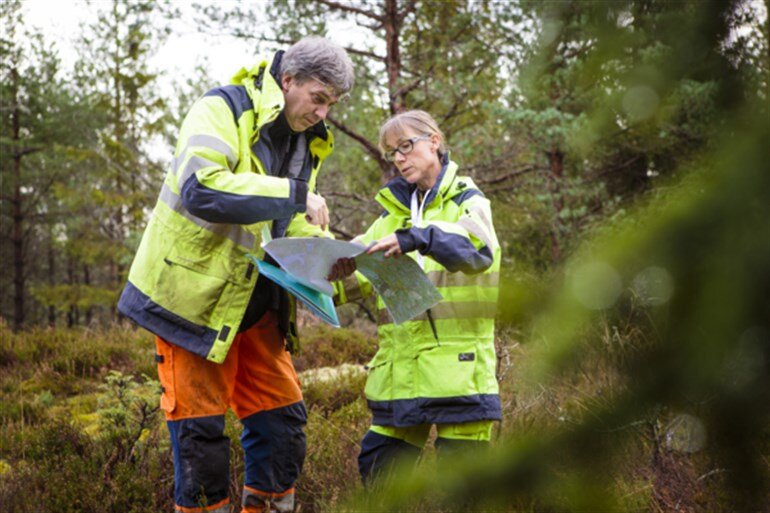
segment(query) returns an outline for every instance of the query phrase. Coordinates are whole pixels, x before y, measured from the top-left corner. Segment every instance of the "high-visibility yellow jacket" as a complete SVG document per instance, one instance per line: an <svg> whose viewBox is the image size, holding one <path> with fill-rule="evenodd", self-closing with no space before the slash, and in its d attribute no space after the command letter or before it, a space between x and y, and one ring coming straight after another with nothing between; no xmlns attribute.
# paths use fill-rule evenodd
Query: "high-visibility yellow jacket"
<svg viewBox="0 0 770 513"><path fill-rule="evenodd" d="M379 297L379 350L368 365L368 377L365 392L375 425L406 426L427 423L458 423L502 418L496 375L496 357L494 345L494 320L498 295L500 249L493 225L490 204L470 178L457 175L457 165L446 156L443 161L443 168L435 186L427 193L421 227L412 226L411 196L416 188L398 176L378 192L376 199L386 210L357 241L367 244L395 232L403 252L416 259L418 252L424 256L424 270L443 296L443 301L424 314L400 325L394 325ZM338 299L340 303L372 293L371 284L359 273L355 273L355 280L348 279Z"/></svg>
<svg viewBox="0 0 770 513"><path fill-rule="evenodd" d="M120 311L143 327L166 340L219 364L224 360L236 334L256 283L258 272L245 254L263 255L260 245L262 229L266 224L276 236L329 236L304 220L307 192L313 190L322 161L332 152L334 138L322 122L304 132L301 143L305 149L294 154L287 177L271 176L272 158L268 129L285 106L283 94L277 79L282 51L274 56L260 59L251 69L241 69L227 86L215 88L196 101L182 124L172 164L163 183L158 200L137 251L118 305Z"/></svg>

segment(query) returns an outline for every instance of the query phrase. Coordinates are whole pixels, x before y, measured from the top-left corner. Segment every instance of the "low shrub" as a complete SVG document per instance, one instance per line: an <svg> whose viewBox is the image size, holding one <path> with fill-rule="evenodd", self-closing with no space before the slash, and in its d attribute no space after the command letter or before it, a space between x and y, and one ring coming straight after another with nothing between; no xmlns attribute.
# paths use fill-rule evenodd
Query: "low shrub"
<svg viewBox="0 0 770 513"><path fill-rule="evenodd" d="M361 487L357 465L357 457L360 450L360 441L369 426L370 416L364 400L359 398L330 413L320 408L310 407L308 425L306 429L308 446L307 454L303 472L297 483L297 498L302 512L333 512L351 493Z"/></svg>
<svg viewBox="0 0 770 513"><path fill-rule="evenodd" d="M363 399L363 392L366 376L363 366L354 366L350 364L343 364L342 366L313 369L303 372L300 376L303 386L303 394L306 405L310 409L315 409L323 415L327 415L338 410L359 399Z"/></svg>
<svg viewBox="0 0 770 513"><path fill-rule="evenodd" d="M333 328L324 324L305 325L301 332L302 348L301 353L293 358L294 364L298 372L308 369L323 367L334 367L346 363L353 363L364 364L372 358L377 348L375 338L359 331L347 328Z"/></svg>

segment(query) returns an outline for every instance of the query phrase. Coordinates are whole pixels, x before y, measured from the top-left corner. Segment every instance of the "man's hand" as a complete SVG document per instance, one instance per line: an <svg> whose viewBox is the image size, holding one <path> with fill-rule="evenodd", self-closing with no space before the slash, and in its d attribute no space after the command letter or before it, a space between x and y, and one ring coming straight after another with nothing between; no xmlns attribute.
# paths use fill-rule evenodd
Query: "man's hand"
<svg viewBox="0 0 770 513"><path fill-rule="evenodd" d="M322 230L326 230L330 220L326 202L324 198L308 190L306 204L306 213L305 217L310 224L321 226Z"/></svg>
<svg viewBox="0 0 770 513"><path fill-rule="evenodd" d="M385 257L389 257L391 256L398 257L402 252L397 238L395 234L391 234L379 240L370 247L367 251L368 255L378 251L385 251Z"/></svg>
<svg viewBox="0 0 770 513"><path fill-rule="evenodd" d="M326 280L333 281L339 281L353 273L356 269L356 264L354 258L339 258L333 265Z"/></svg>

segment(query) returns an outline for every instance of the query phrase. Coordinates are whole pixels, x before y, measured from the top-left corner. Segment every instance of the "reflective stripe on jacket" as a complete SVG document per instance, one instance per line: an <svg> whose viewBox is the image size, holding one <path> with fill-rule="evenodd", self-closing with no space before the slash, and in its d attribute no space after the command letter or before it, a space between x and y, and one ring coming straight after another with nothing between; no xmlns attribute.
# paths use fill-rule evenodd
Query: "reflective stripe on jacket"
<svg viewBox="0 0 770 513"><path fill-rule="evenodd" d="M416 258L414 249L424 255L424 270L445 299L428 312L398 326L394 325L379 297L379 351L368 365L369 373L365 394L376 425L405 426L426 423L454 423L501 418L496 373L496 356L494 346L494 318L497 304L500 249L492 222L490 204L470 178L457 176L457 165L445 157L442 170L426 201L422 227L412 227L410 199L414 187L399 176L380 190L376 199L386 210L358 240L366 244L395 232L404 253L412 251L407 257ZM352 299L354 295L366 295L372 292L370 284L357 272L354 280L347 279L345 291L340 294L339 303Z"/></svg>
<svg viewBox="0 0 770 513"><path fill-rule="evenodd" d="M307 155L286 178L270 176L269 151L262 136L284 107L283 93L275 78L282 51L271 58L263 58L251 69L240 69L230 85L213 89L196 101L182 124L174 157L131 267L126 286L117 305L120 311L143 327L168 341L215 362L223 362L237 332L257 280L258 273L246 256L247 251L262 257L261 236L263 226L274 229L277 224L287 236L329 235L304 220L307 192L313 190L321 163L332 152L333 138L325 125L320 123L304 132Z"/></svg>

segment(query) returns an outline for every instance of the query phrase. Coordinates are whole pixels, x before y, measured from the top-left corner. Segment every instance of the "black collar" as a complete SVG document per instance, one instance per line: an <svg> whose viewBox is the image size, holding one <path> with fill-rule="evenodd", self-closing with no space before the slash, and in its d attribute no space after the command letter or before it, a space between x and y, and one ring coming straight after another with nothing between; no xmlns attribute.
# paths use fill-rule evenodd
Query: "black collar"
<svg viewBox="0 0 770 513"><path fill-rule="evenodd" d="M395 198L408 208L410 208L412 194L417 188L416 184L411 184L406 181L400 174L383 187L390 189ZM431 189L422 193L430 195L426 201L426 207L433 201L438 194L441 184L449 163L450 162L448 152L439 157L442 167L434 185Z"/></svg>
<svg viewBox="0 0 770 513"><path fill-rule="evenodd" d="M285 115L285 111L283 109L273 122L269 129L272 140L284 139L296 134L289 125Z"/></svg>

